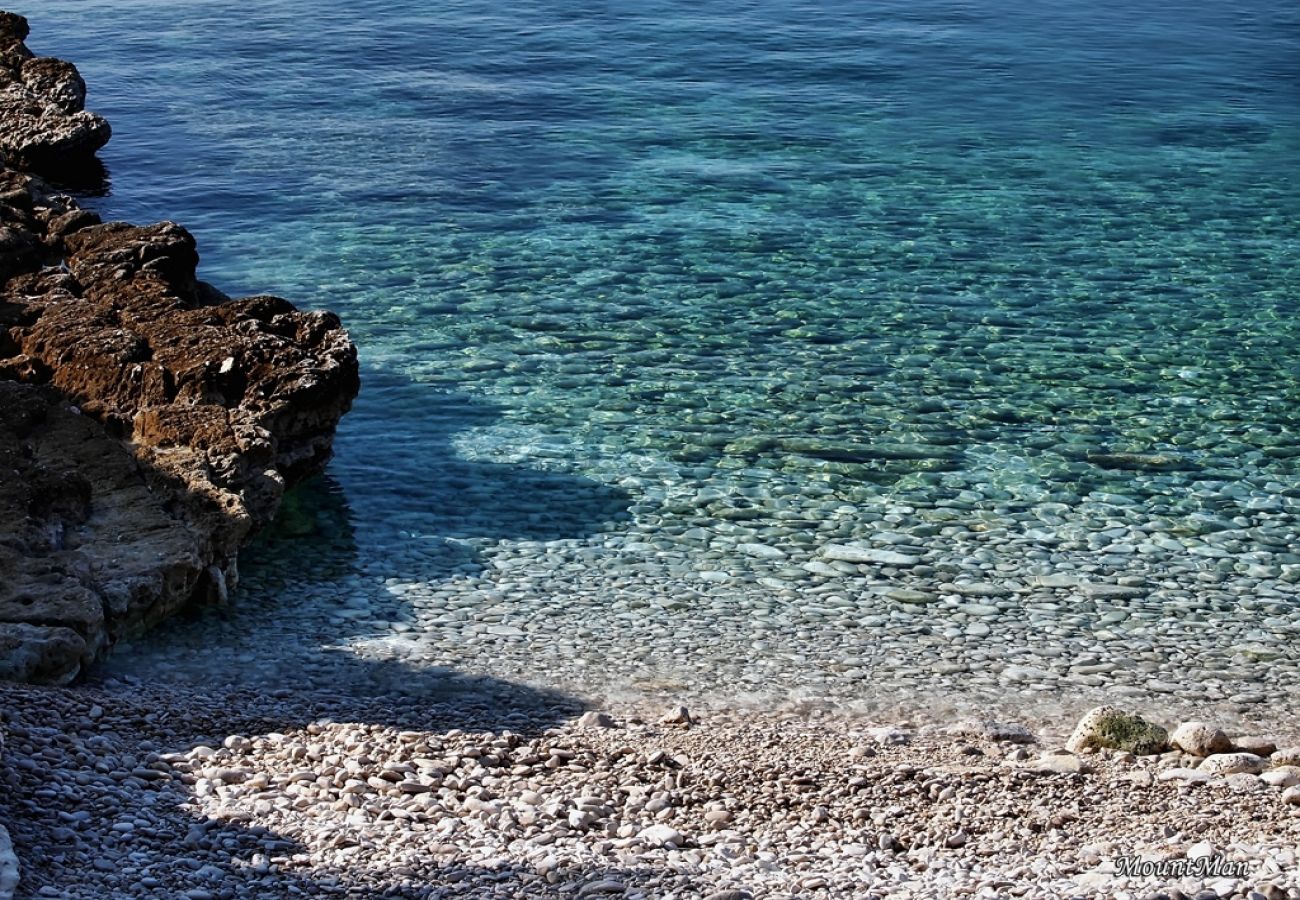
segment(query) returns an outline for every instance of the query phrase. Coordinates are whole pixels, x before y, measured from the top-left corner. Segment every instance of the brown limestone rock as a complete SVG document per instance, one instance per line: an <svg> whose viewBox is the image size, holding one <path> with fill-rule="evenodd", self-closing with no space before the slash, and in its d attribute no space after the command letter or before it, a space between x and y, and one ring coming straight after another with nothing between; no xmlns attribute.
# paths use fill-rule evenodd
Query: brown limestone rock
<svg viewBox="0 0 1300 900"><path fill-rule="evenodd" d="M166 504L166 485L96 421L78 413L58 392L51 389L0 380L0 524L0 651L0 676L42 682L65 682L120 636L145 628L190 601L202 601L225 589L225 570L232 568L234 541L219 531L227 520L201 499L181 494Z"/></svg>
<svg viewBox="0 0 1300 900"><path fill-rule="evenodd" d="M120 637L142 629L189 603L224 599L234 585L237 550L253 532L271 522L286 487L321 469L329 458L335 428L359 388L356 349L332 312L299 312L287 301L267 295L233 300L196 278L198 256L193 236L170 221L151 225L105 224L29 171L46 165L26 148L13 146L27 126L50 147L66 147L58 133L81 113L85 87L73 65L33 57L22 43L28 28L22 17L0 12L0 208L0 677L46 682L66 682ZM70 161L61 149L48 158Z"/></svg>
<svg viewBox="0 0 1300 900"><path fill-rule="evenodd" d="M0 13L0 151L12 165L37 171L52 172L84 162L110 139L111 129L107 121L100 116L84 110L86 86L74 65L65 61L34 56L23 43L29 31L25 18L12 13Z"/></svg>

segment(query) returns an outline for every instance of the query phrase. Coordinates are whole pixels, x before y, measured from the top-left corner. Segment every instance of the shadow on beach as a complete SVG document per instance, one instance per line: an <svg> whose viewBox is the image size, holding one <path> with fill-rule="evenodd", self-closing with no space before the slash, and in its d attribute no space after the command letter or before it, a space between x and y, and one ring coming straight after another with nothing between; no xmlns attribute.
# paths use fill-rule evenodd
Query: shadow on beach
<svg viewBox="0 0 1300 900"><path fill-rule="evenodd" d="M200 745L219 747L227 736L281 734L325 722L437 734L457 730L536 736L583 712L582 702L563 693L381 653L388 625L414 617L388 579L427 584L482 570L479 549L504 540L545 541L584 537L628 518L626 493L582 476L507 463L464 460L451 442L458 431L496 421L500 411L466 397L373 372L339 442L335 468L292 491L277 521L241 556L242 584L229 606L202 609L166 622L92 669L80 688L68 689L0 685L10 744L2 768L7 789L0 805L25 868L21 896L101 897L170 896L179 879L199 897L382 896L572 896L581 884L618 874L574 871L552 885L526 869L473 867L450 855L444 884L404 883L399 873L383 876L381 889L359 888L346 866L331 874L308 866L305 847L249 819L196 818L185 808L193 790L181 781L131 775L158 754L184 753ZM394 480L399 455L419 453L421 479ZM361 657L346 644L372 637L381 651ZM276 858L282 871L267 874L264 867ZM120 866L118 853L130 853L130 866ZM62 792L52 803L52 780Z"/></svg>
<svg viewBox="0 0 1300 900"><path fill-rule="evenodd" d="M227 736L257 737L303 729L322 722L380 722L430 733L434 741L480 730L534 737L577 709L560 695L537 695L501 682L470 693L420 697L420 674L393 670L391 676L415 678L407 697L379 696L368 710L358 698L327 693L181 688L95 679L78 690L0 683L0 698L8 744L0 766L0 819L9 829L23 869L17 898L54 896L74 900L110 897L271 898L336 896L422 898L447 897L573 897L588 883L609 880L631 883L650 874L563 864L546 877L524 864L472 864L461 851L449 851L447 837L421 824L412 829L410 845L421 856L420 873L378 867L368 858L384 831L351 824L342 829L342 815L317 822L303 819L299 827L337 834L338 848L353 848L354 854L337 857L259 824L249 801L237 802L213 816L196 817L192 804L194 788L179 779L159 776L158 754L182 753L199 746L219 748L212 764L221 766L220 749ZM278 760L277 775L318 764ZM335 742L327 753L348 753Z"/></svg>

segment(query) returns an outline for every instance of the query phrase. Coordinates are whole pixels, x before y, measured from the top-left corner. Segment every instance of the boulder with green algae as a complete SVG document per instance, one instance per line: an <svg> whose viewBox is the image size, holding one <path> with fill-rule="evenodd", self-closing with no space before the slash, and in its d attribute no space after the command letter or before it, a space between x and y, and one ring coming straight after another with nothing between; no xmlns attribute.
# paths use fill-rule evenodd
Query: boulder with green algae
<svg viewBox="0 0 1300 900"><path fill-rule="evenodd" d="M1091 749L1114 749L1127 751L1137 755L1152 755L1161 753L1168 749L1169 734L1163 727L1148 722L1140 716L1109 706L1102 706L1092 710L1081 719L1067 743L1067 749L1075 753Z"/></svg>

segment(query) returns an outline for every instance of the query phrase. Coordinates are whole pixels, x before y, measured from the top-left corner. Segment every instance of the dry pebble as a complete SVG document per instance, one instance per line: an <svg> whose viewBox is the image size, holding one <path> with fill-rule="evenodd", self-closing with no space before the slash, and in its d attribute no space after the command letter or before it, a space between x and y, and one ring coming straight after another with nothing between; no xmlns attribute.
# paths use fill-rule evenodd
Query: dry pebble
<svg viewBox="0 0 1300 900"><path fill-rule="evenodd" d="M1300 897L1296 848L1300 841L1300 794L1283 753L1221 778L1197 767L1197 758L1176 751L1145 757L1110 751L1077 754L1053 750L1067 729L936 727L862 721L812 709L803 714L610 704L606 711L472 692L416 701L291 691L203 690L112 680L77 689L5 686L4 819L23 865L21 896L70 898L505 897L749 898L855 897L1089 897L1140 900L1154 896L1290 900ZM1120 871L1121 856L1158 861L1200 859L1230 867L1206 877L1167 879Z"/></svg>

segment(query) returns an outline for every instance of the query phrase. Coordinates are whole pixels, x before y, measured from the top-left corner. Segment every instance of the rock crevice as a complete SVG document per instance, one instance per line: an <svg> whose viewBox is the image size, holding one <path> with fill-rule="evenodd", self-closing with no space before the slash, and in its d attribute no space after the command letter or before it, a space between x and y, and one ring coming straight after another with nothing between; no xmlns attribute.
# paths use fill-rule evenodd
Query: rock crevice
<svg viewBox="0 0 1300 900"><path fill-rule="evenodd" d="M303 312L276 296L231 299L198 279L195 238L177 223L105 223L41 179L83 166L111 134L105 120L84 110L85 84L72 64L34 56L26 47L27 22L12 12L0 16L0 678L66 683L121 637L140 631L190 603L223 600L236 583L239 546L274 516L285 488L325 466L335 428L359 388L356 350L336 316L328 312Z"/></svg>

